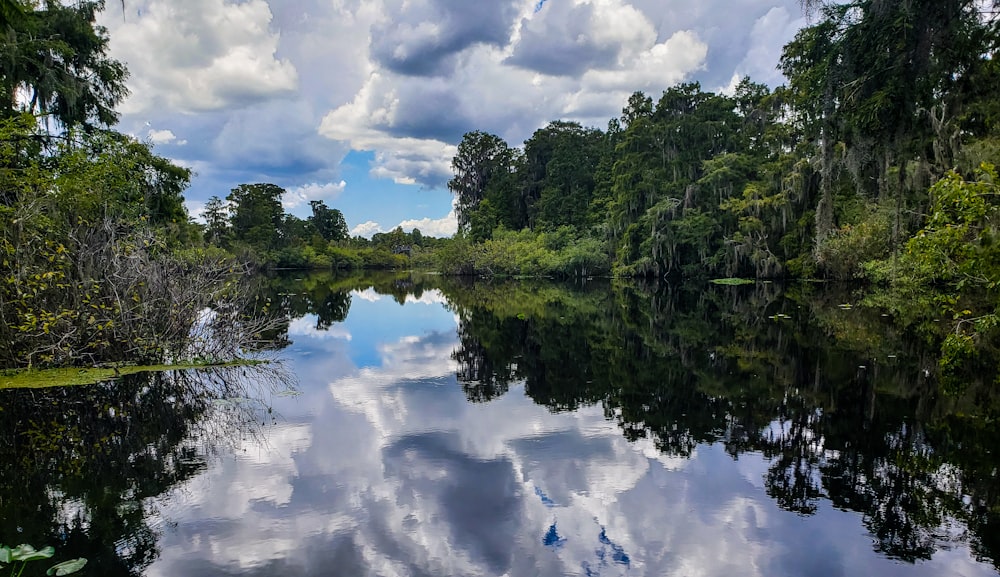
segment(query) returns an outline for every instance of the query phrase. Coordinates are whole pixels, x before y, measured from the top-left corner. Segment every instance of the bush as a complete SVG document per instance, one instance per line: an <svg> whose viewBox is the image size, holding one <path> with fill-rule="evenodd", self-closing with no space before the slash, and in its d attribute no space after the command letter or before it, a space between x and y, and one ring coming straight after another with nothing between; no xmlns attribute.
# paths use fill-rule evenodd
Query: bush
<svg viewBox="0 0 1000 577"><path fill-rule="evenodd" d="M891 251L892 221L889 210L873 208L869 215L855 226L845 225L835 232L821 244L817 251L816 259L820 270L830 277L843 280L863 277L863 263L888 257Z"/></svg>

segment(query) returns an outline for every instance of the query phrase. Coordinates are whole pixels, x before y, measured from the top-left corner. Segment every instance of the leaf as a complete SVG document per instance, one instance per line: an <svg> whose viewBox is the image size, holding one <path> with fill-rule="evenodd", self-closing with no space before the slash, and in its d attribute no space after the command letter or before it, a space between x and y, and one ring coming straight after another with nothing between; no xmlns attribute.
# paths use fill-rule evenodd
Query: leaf
<svg viewBox="0 0 1000 577"><path fill-rule="evenodd" d="M71 574L76 572L83 568L87 563L87 558L79 558L63 562L53 566L46 573L46 575L53 576L62 576Z"/></svg>
<svg viewBox="0 0 1000 577"><path fill-rule="evenodd" d="M12 563L12 553L10 547L6 546L0 546L0 562L8 563Z"/></svg>
<svg viewBox="0 0 1000 577"><path fill-rule="evenodd" d="M48 546L40 550L36 550L31 545L23 544L11 551L12 561L18 561L25 562L43 559L51 558L55 552L54 547Z"/></svg>

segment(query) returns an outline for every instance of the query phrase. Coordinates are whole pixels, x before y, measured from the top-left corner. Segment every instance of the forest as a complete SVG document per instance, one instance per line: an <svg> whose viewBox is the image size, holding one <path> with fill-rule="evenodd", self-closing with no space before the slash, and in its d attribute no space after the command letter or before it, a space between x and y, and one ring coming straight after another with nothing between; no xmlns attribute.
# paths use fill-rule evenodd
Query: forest
<svg viewBox="0 0 1000 577"><path fill-rule="evenodd" d="M806 2L810 23L785 45L778 65L788 83L773 89L745 77L728 95L705 91L696 81L669 87L657 97L635 92L603 130L555 120L534 133L521 147L513 147L496 135L480 131L467 132L459 146L449 187L456 196L460 232L454 243L465 245L440 260L445 271L493 275L618 276L670 279L797 279L851 281L870 287L864 300L931 339L943 339L943 366L976 355L977 347L995 335L1000 259L996 162L1000 148L997 50L1000 33L995 4L963 0L895 2L856 0L848 2Z"/></svg>
<svg viewBox="0 0 1000 577"><path fill-rule="evenodd" d="M267 183L244 183L209 200L201 223L191 219L182 202L192 173L153 152L152 145L116 131L117 107L127 95L128 69L108 55L108 34L95 20L104 1L0 1L0 24L4 29L0 116L0 338L3 367L67 366L108 362L150 362L214 353L188 337L203 307L242 294L233 273L278 268L417 268L483 276L626 277L701 280L725 278L847 280L871 287L864 299L932 340L943 341L944 363L961 362L989 342L998 322L996 285L1000 282L995 161L1000 150L997 50L1000 32L995 3L960 0L804 2L809 23L784 48L778 65L788 81L775 89L746 77L728 93L712 93L693 81L669 87L658 96L635 92L603 129L558 119L537 130L520 148L484 131L469 131L459 144L449 188L454 194L460 231L450 240L398 229L369 238L351 237L340 210L315 200L306 219L284 213L281 187ZM223 310L248 310L246 302Z"/></svg>

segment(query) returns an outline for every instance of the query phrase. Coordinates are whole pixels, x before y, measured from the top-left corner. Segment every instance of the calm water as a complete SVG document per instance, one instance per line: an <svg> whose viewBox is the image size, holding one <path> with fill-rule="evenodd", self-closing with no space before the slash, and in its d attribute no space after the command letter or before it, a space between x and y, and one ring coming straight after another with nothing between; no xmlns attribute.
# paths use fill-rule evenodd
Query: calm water
<svg viewBox="0 0 1000 577"><path fill-rule="evenodd" d="M262 280L262 290L295 319L276 337L282 365L144 376L82 389L0 392L0 542L56 545L57 560L86 555L89 575L201 576L206 575L624 575L733 576L996 575L1000 550L1000 484L997 477L998 430L991 374L941 393L933 352L882 314L853 306L859 295L820 287L645 287L607 284L465 283L437 278L314 276Z"/></svg>

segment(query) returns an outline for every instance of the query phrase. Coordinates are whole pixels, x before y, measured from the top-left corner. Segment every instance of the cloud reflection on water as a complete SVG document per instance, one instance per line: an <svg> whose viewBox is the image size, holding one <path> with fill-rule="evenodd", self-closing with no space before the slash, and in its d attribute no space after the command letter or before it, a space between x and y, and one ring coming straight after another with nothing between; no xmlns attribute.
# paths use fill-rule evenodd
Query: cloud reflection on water
<svg viewBox="0 0 1000 577"><path fill-rule="evenodd" d="M161 538L161 558L147 571L150 576L243 574L248 575L728 575L989 574L961 548L939 551L932 561L914 566L872 556L871 545L857 514L835 510L825 501L811 518L784 512L765 493L761 480L767 468L761 456L749 453L734 461L720 446L699 446L690 459L663 456L647 439L630 444L599 406L555 414L533 403L518 386L489 404L469 404L455 377L455 335L440 327L452 325L453 313L439 307L425 332L411 333L417 308L387 299L366 299L373 308L352 312L333 340L311 330L297 330L294 365L304 392L299 397L274 400L284 421L268 430L265 443L249 442L176 491L161 513L173 525ZM371 314L396 315L400 329L377 341L344 337L371 323ZM425 305L442 302L425 292ZM354 364L356 359L377 358L377 362Z"/></svg>

